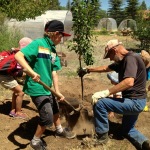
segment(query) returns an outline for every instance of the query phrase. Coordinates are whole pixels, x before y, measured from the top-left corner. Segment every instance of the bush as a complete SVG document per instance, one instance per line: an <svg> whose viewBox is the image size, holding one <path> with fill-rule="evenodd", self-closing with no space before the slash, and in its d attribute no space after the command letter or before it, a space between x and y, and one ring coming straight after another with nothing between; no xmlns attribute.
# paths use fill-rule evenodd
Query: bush
<svg viewBox="0 0 150 150"><path fill-rule="evenodd" d="M18 42L23 36L18 29L15 28L11 29L13 28L8 28L8 26L3 24L1 25L0 26L0 40L1 38L0 43L0 51L7 50L8 50L13 47L18 47Z"/></svg>

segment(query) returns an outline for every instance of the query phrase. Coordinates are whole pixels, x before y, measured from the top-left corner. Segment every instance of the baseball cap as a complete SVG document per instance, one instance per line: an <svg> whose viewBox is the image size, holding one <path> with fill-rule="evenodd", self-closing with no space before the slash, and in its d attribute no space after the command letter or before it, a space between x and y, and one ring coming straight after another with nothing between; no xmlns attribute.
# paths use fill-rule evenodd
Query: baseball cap
<svg viewBox="0 0 150 150"><path fill-rule="evenodd" d="M33 41L31 40L33 39L27 38L29 37L25 37L21 39L20 38L19 45L20 50L21 49L26 46Z"/></svg>
<svg viewBox="0 0 150 150"><path fill-rule="evenodd" d="M44 32L54 32L58 31L62 33L64 37L65 36L72 36L69 34L64 32L64 25L61 21L55 20L51 20L53 21L48 21L45 26L44 30L46 31Z"/></svg>
<svg viewBox="0 0 150 150"><path fill-rule="evenodd" d="M114 70L114 72L111 72L107 74L108 79L116 83L119 83L118 76L118 72L117 74Z"/></svg>
<svg viewBox="0 0 150 150"><path fill-rule="evenodd" d="M112 48L113 48L123 43L121 42L119 42L118 39L114 39L109 41L108 42L105 47L105 53L103 59L104 59L108 58L110 51L111 53Z"/></svg>

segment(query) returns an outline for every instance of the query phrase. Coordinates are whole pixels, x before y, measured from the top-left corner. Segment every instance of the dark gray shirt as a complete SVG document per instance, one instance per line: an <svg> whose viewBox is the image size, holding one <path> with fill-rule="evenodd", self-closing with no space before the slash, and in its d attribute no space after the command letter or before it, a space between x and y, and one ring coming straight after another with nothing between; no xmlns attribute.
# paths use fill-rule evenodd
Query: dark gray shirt
<svg viewBox="0 0 150 150"><path fill-rule="evenodd" d="M123 60L118 63L114 63L110 65L109 66L110 69L115 71L119 73L119 82L120 82L126 78L130 77L135 79L134 84L133 86L123 91L122 92L122 96L125 98L137 99L141 99L146 98L146 68L144 63L139 54L137 54L133 52L129 52L123 59Z"/></svg>

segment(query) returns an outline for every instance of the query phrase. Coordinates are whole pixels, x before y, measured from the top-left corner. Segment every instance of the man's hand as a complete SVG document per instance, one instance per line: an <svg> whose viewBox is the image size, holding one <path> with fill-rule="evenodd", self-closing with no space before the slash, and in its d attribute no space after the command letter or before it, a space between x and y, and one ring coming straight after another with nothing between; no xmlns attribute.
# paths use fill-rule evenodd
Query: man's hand
<svg viewBox="0 0 150 150"><path fill-rule="evenodd" d="M89 73L89 70L86 68L79 68L77 71L77 72L79 76L79 77L83 77L85 74Z"/></svg>
<svg viewBox="0 0 150 150"><path fill-rule="evenodd" d="M93 105L96 104L99 99L102 98L108 97L110 94L109 90L107 90L109 89L98 92L94 93L92 97L92 103Z"/></svg>

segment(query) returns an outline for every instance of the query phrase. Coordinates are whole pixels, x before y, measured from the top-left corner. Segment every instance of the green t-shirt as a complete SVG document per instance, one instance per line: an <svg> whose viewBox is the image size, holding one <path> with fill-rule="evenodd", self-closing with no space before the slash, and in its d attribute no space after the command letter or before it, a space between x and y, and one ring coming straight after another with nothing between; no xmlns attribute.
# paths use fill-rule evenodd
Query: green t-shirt
<svg viewBox="0 0 150 150"><path fill-rule="evenodd" d="M48 37L44 37L32 41L31 43L22 49L21 50L22 53L24 54L25 58L26 59L33 70L40 75L40 80L44 82L46 84L51 87L52 85L52 71L56 71L61 69L60 60L58 56L56 54L56 49L54 44ZM46 89L41 85L38 83L33 81L31 77L27 76L23 90L25 93L31 96L50 95L50 91Z"/></svg>

